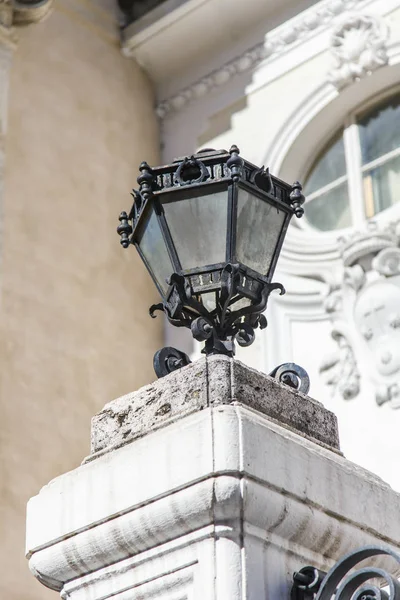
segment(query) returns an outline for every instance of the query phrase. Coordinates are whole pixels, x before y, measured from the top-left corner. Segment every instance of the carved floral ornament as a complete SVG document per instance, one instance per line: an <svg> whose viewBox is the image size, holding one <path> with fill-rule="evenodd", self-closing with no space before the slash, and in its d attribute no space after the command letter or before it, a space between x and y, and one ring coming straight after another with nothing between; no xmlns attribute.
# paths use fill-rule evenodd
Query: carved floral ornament
<svg viewBox="0 0 400 600"><path fill-rule="evenodd" d="M391 403L392 408L400 408L400 221L381 230L371 221L365 230L342 240L343 277L338 285L331 288L325 302L325 308L332 322L332 336L337 344L337 351L323 361L320 370L326 383L331 387L333 392L347 400L354 398L359 394L362 383L374 390L377 404Z"/></svg>
<svg viewBox="0 0 400 600"><path fill-rule="evenodd" d="M342 18L333 31L331 39L331 52L336 64L328 76L328 80L339 89L370 74L378 68L387 64L388 60L386 46L389 35L389 30L385 22L381 19L373 16L354 13L348 13Z"/></svg>

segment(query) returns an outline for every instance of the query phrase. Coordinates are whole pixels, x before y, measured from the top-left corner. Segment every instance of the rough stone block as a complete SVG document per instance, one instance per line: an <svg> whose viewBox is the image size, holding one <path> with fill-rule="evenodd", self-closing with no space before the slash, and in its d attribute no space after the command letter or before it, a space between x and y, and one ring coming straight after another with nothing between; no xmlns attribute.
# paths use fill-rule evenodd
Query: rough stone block
<svg viewBox="0 0 400 600"><path fill-rule="evenodd" d="M228 357L218 355L201 359L149 385L109 403L92 419L91 458L95 458L97 454L125 444L151 431L166 425L189 414L212 406L235 403L247 406L262 413L272 420L332 449L339 450L337 422L335 415L318 402L300 393L270 377Z"/></svg>

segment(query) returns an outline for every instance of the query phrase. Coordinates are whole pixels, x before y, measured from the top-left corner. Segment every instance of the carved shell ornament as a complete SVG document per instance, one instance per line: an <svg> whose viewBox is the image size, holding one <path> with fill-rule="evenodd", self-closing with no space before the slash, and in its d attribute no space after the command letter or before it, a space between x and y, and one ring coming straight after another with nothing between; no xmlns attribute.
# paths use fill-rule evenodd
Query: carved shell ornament
<svg viewBox="0 0 400 600"><path fill-rule="evenodd" d="M389 29L383 20L373 16L354 13L348 13L337 25L333 31L331 41L331 52L335 61L335 66L328 76L328 80L339 89L370 74L378 68L388 63L386 46L389 35Z"/></svg>

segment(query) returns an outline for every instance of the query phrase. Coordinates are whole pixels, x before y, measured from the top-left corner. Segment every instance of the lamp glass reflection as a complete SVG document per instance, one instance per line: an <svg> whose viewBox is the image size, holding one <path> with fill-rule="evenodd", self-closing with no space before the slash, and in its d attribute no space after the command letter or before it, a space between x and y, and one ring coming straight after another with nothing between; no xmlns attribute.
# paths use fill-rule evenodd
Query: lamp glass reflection
<svg viewBox="0 0 400 600"><path fill-rule="evenodd" d="M268 274L285 218L286 213L258 197L245 190L240 188L238 194L236 237L236 257L239 262L264 275Z"/></svg>
<svg viewBox="0 0 400 600"><path fill-rule="evenodd" d="M151 206L149 215L141 230L139 237L139 247L147 263L149 269L153 277L164 295L166 294L168 287L167 282L174 270L172 263L170 259L157 217L152 206Z"/></svg>
<svg viewBox="0 0 400 600"><path fill-rule="evenodd" d="M182 267L185 270L213 264L225 262L226 256L227 221L228 201L228 192L225 190L206 195L197 195L190 198L185 198L163 203L164 212L169 230Z"/></svg>

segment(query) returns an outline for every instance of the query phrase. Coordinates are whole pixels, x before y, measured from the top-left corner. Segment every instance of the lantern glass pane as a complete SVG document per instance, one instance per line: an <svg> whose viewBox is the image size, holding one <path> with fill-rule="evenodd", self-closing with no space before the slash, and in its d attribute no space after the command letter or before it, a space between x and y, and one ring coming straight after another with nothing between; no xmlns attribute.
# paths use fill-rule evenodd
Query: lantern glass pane
<svg viewBox="0 0 400 600"><path fill-rule="evenodd" d="M226 255L227 222L228 200L228 190L223 190L215 193L176 200L163 204L166 220L179 258L183 269L191 269L208 265L225 262Z"/></svg>
<svg viewBox="0 0 400 600"><path fill-rule="evenodd" d="M164 294L165 294L168 288L166 281L172 274L174 270L162 233L157 216L154 211L153 207L151 207L149 216L142 229L140 236L139 247L147 263L149 271L158 284Z"/></svg>
<svg viewBox="0 0 400 600"><path fill-rule="evenodd" d="M273 258L285 218L286 213L283 211L243 189L239 189L238 194L237 222L236 241L236 258L240 262L261 274L267 275Z"/></svg>

